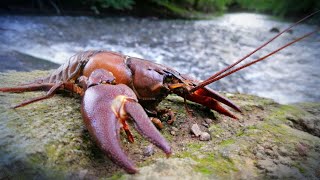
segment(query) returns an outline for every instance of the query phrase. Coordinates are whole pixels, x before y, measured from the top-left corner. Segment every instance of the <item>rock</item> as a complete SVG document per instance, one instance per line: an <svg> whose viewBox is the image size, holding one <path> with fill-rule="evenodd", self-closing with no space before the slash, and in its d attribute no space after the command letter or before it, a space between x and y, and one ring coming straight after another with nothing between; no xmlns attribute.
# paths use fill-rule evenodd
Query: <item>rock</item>
<svg viewBox="0 0 320 180"><path fill-rule="evenodd" d="M287 156L288 155L288 151L285 147L281 146L279 149L279 154L283 156Z"/></svg>
<svg viewBox="0 0 320 180"><path fill-rule="evenodd" d="M16 51L2 52L4 51L0 50L0 72L7 72L11 70L20 71L44 70L48 70L57 68L60 66L47 60L34 57L24 53Z"/></svg>
<svg viewBox="0 0 320 180"><path fill-rule="evenodd" d="M212 118L212 112L205 111L201 106L190 103L190 108L194 112L192 120L185 112L182 99L174 95L170 95L160 103L159 109L169 107L174 111L177 118L175 124L178 128L165 124L160 132L167 140L172 147L173 153L170 158L165 158L164 154L154 146L149 147L150 143L131 128L135 139L135 143L129 143L126 139L125 133L120 134L122 148L139 168L139 174L133 175L126 175L124 171L109 160L107 156L101 152L90 136L82 121L80 110L81 98L65 93L60 93L47 100L31 104L25 107L14 110L9 107L24 100L43 95L43 91L13 94L0 92L0 179L18 179L22 177L29 179L155 179L163 178L172 179L291 179L319 179L320 138L316 136L320 109L320 103L307 103L291 105L280 105L271 100L250 95L236 94L230 98L243 110L241 117L241 126L239 121L230 121L230 118L220 115L216 117L215 124L206 120ZM29 73L16 73L0 74L0 87L29 81L44 76L49 72L37 71ZM201 131L198 125L206 121L211 126L208 130L213 138L208 142L200 142L199 140L206 132ZM199 138L190 138L190 126L195 131ZM287 125L287 121L294 122L292 127ZM174 132L174 137L170 134Z"/></svg>
<svg viewBox="0 0 320 180"><path fill-rule="evenodd" d="M205 118L204 120L206 124L210 125L213 121L213 120L209 118Z"/></svg>
<svg viewBox="0 0 320 180"><path fill-rule="evenodd" d="M143 155L149 157L147 156L152 156L154 153L154 146L151 144L146 147L145 148L143 152Z"/></svg>
<svg viewBox="0 0 320 180"><path fill-rule="evenodd" d="M176 136L176 132L172 130L171 132L170 130L170 134L174 136L175 134Z"/></svg>
<svg viewBox="0 0 320 180"><path fill-rule="evenodd" d="M270 170L275 169L275 165L271 159L267 159L263 160L258 160L257 165L257 166L259 169L263 169L268 171L272 171Z"/></svg>
<svg viewBox="0 0 320 180"><path fill-rule="evenodd" d="M299 154L301 156L306 156L307 155L308 147L303 143L298 143L296 146L296 150Z"/></svg>
<svg viewBox="0 0 320 180"><path fill-rule="evenodd" d="M209 128L209 124L208 124L204 122L203 121L202 125L207 128Z"/></svg>
<svg viewBox="0 0 320 180"><path fill-rule="evenodd" d="M202 132L200 135L200 141L209 141L211 138L210 134L206 132Z"/></svg>
<svg viewBox="0 0 320 180"><path fill-rule="evenodd" d="M156 179L165 180L169 179L176 180L182 180L191 179L200 180L204 179L205 180L209 178L206 176L194 170L194 168L198 163L193 160L189 158L184 159L176 158L170 158L168 159L157 159L156 162L151 165L140 168L140 170L138 174L134 175L126 175L122 177L125 179L137 180L144 179Z"/></svg>
<svg viewBox="0 0 320 180"><path fill-rule="evenodd" d="M279 33L280 32L279 28L275 27L272 28L268 31L274 33Z"/></svg>
<svg viewBox="0 0 320 180"><path fill-rule="evenodd" d="M191 128L191 132L197 137L199 137L202 132L200 129L201 128L197 125L199 124L193 124Z"/></svg>
<svg viewBox="0 0 320 180"><path fill-rule="evenodd" d="M293 126L298 129L307 132L316 136L320 137L320 113L319 106L315 103L299 103L294 105L295 109L292 110L292 112L288 113L287 117L289 117L288 120L292 121L294 125ZM297 112L302 112L297 115L296 111Z"/></svg>

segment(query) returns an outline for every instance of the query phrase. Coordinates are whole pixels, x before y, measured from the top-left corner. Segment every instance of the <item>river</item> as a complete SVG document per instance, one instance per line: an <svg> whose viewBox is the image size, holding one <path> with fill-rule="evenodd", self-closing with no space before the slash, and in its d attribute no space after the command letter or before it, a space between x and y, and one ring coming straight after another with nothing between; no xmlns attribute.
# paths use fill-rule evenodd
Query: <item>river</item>
<svg viewBox="0 0 320 180"><path fill-rule="evenodd" d="M61 64L78 51L97 49L103 49L120 52L125 54L150 60L173 67L180 72L188 74L203 80L245 55L275 35L275 33L270 31L273 27L283 31L291 22L283 22L266 15L250 13L233 13L207 20L164 20L153 18L116 17L104 18L60 16L24 16L0 15L0 47L2 51L12 51L19 52L56 63ZM210 85L215 90L237 93L255 94L264 97L271 98L280 103L292 103L309 101L320 102L320 63L319 56L320 33L291 46L271 57L267 60L256 64ZM264 55L300 36L317 28L313 25L301 24L290 33L286 33L278 39L248 59L252 60Z"/></svg>

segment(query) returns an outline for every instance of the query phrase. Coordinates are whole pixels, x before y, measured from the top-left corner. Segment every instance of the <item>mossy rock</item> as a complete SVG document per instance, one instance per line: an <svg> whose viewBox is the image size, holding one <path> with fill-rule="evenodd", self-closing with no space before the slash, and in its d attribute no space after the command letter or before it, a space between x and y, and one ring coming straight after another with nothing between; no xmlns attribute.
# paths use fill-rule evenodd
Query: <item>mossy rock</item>
<svg viewBox="0 0 320 180"><path fill-rule="evenodd" d="M169 108L175 112L177 119L173 125L168 125L164 122L165 128L160 130L172 146L174 153L168 160L160 150L155 148L155 154L149 157L143 156L143 149L150 144L135 132L136 143L131 144L122 136L123 148L140 169L140 173L136 175L126 175L123 170L112 163L99 149L91 139L82 121L80 110L80 97L67 93L59 93L50 99L35 103L15 110L9 107L23 101L43 94L45 92L29 92L17 94L0 93L0 179L28 179L32 178L49 179L90 179L94 178L121 179L162 178L183 179L213 179L282 178L299 179L303 178L314 179L320 178L320 144L319 131L320 103L306 103L291 105L280 105L269 99L241 94L225 94L242 108L242 113L233 112L240 118L238 122L194 103L188 103L188 107L192 112L191 116L186 113L182 97L171 95L160 104L160 108ZM10 86L29 81L47 75L48 71L37 71L28 73L13 72L0 75L1 86ZM195 123L199 124L201 129L211 134L211 141L201 141L190 133L190 126Z"/></svg>

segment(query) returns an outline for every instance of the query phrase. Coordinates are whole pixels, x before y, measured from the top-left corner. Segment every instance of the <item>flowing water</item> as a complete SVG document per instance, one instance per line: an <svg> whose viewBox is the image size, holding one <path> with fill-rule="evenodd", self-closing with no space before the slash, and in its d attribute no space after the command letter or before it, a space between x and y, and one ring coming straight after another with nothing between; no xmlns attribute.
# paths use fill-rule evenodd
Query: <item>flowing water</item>
<svg viewBox="0 0 320 180"><path fill-rule="evenodd" d="M150 60L173 67L180 72L194 76L199 79L205 79L248 53L276 34L270 30L274 28L282 30L288 26L290 22L281 22L265 15L248 13L227 14L210 20L161 20L153 18L145 18L119 17L105 18L57 16L44 17L40 16L20 16L4 15L0 16L0 46L1 50L16 51L61 64L76 52L84 50L103 49L120 52L125 54ZM320 63L319 56L320 33L293 45L267 60L254 65L210 85L214 89L222 91L246 93L271 98L281 103L290 103L306 101L320 101ZM291 32L285 34L268 46L254 55L248 60L257 58L306 33L318 28L312 25L301 24Z"/></svg>

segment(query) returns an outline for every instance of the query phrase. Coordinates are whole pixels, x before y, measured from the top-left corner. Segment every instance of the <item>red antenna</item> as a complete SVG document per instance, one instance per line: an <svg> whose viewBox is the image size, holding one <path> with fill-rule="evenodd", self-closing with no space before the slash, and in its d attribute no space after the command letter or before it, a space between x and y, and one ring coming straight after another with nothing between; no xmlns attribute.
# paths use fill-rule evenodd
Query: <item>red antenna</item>
<svg viewBox="0 0 320 180"><path fill-rule="evenodd" d="M247 58L270 43L284 33L296 26L303 21L320 12L320 10L317 11L305 17L298 21L279 33L275 36L260 46L256 49L237 61L229 66L216 73L215 74L192 89L191 88L190 92L193 92L224 77L236 72L257 62L261 61L287 47L317 32L319 29L315 31L309 33L295 40L276 50L263 57L256 60L250 63L248 63L236 69L222 75L220 75L229 70Z"/></svg>

